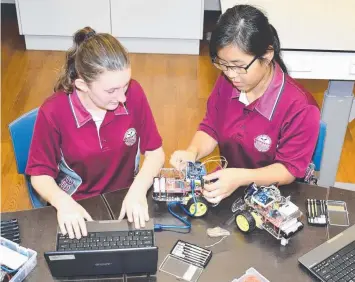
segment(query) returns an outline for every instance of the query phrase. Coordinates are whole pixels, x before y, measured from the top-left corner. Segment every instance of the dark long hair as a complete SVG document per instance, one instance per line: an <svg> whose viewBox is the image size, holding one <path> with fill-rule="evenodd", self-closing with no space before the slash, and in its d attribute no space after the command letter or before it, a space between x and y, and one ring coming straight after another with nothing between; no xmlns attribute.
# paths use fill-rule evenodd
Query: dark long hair
<svg viewBox="0 0 355 282"><path fill-rule="evenodd" d="M258 9L249 5L237 5L228 9L219 19L213 32L212 33L210 43L210 55L212 59L217 58L217 53L220 49L229 45L236 45L243 51L248 54L259 57L263 56L271 45L274 51L274 60L278 63L284 72L287 73L287 68L280 55L280 41L276 30L269 22L267 16Z"/></svg>
<svg viewBox="0 0 355 282"><path fill-rule="evenodd" d="M58 79L54 88L55 91L60 90L70 94L73 90L73 82L80 76L85 82L89 83L96 79L98 75L107 70L112 71L122 70L129 65L129 58L128 53L116 38L109 34L103 33L96 33L90 26L79 30L74 34L73 41L73 45L66 54L66 62Z"/></svg>

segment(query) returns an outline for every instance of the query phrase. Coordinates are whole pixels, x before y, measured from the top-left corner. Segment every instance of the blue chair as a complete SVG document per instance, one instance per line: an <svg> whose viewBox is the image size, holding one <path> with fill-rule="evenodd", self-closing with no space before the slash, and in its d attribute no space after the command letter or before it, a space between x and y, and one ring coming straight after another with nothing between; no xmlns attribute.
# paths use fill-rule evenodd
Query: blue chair
<svg viewBox="0 0 355 282"><path fill-rule="evenodd" d="M315 171L320 171L320 169L322 158L323 153L324 145L326 134L326 126L325 122L321 121L320 124L320 129L316 146L314 154L312 159L315 166Z"/></svg>
<svg viewBox="0 0 355 282"><path fill-rule="evenodd" d="M11 123L9 125L9 129L13 146L14 153L16 161L18 173L24 175L30 198L33 207L36 208L42 207L46 205L35 190L33 188L31 184L29 176L25 175L25 171L27 163L29 151L33 134L36 118L38 113L38 109L35 109L23 115Z"/></svg>
<svg viewBox="0 0 355 282"><path fill-rule="evenodd" d="M320 123L320 127L317 141L315 150L312 157L312 161L309 165L304 178L301 182L303 182L316 185L318 181L318 178L320 170L323 153L325 139L326 137L326 125L322 120Z"/></svg>

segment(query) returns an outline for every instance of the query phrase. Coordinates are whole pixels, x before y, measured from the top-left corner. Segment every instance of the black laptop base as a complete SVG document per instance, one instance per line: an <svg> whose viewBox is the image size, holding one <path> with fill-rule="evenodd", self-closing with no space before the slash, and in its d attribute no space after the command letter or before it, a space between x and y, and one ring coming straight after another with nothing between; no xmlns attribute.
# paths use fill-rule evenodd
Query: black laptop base
<svg viewBox="0 0 355 282"><path fill-rule="evenodd" d="M73 277L95 277L99 276L108 277L116 277L124 275L132 275L136 276L145 275L155 275L157 271L158 247L130 249L94 250L90 250L70 252L61 252L57 251L53 252L46 252L44 255L52 275L55 279L67 279Z"/></svg>

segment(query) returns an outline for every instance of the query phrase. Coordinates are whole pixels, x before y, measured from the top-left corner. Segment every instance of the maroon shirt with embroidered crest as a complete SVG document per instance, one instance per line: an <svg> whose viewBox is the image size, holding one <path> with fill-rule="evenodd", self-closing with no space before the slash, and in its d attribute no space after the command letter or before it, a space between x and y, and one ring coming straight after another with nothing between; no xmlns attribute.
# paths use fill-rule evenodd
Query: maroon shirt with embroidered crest
<svg viewBox="0 0 355 282"><path fill-rule="evenodd" d="M310 162L316 145L320 124L320 112L316 102L309 92L308 92L292 78L283 72L279 65L275 64L274 76L267 90L261 97L250 104L246 105L240 101L240 93L223 74L220 75L208 100L206 114L199 126L199 130L205 132L218 142L221 155L227 158L228 167L253 169L267 166L276 163L282 163L295 178L303 178Z"/></svg>
<svg viewBox="0 0 355 282"><path fill-rule="evenodd" d="M119 106L116 110L107 112L98 132L97 127L91 115L84 107L75 91L69 95L63 92L54 93L40 108L37 117L26 170L27 175L47 175L55 178L63 190L69 190L75 181L80 184L72 197L76 200L123 188L129 188L133 180L135 171L139 161L138 156L148 151L155 150L162 146L162 140L156 125L149 105L143 90L137 81L131 80L126 95L127 100L125 106ZM67 174L61 175L62 163L66 168Z"/></svg>

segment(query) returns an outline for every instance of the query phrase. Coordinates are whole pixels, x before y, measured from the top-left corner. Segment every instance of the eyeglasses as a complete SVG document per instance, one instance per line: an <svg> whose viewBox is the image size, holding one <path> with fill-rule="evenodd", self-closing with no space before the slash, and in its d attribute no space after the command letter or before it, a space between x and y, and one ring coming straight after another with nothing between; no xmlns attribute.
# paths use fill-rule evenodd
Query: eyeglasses
<svg viewBox="0 0 355 282"><path fill-rule="evenodd" d="M216 67L224 72L226 72L230 69L233 72L240 74L247 74L247 71L252 64L259 58L259 56L255 56L251 62L245 67L235 66L229 66L218 62L219 57L216 57L212 59L212 62Z"/></svg>

